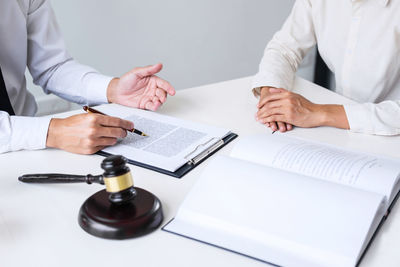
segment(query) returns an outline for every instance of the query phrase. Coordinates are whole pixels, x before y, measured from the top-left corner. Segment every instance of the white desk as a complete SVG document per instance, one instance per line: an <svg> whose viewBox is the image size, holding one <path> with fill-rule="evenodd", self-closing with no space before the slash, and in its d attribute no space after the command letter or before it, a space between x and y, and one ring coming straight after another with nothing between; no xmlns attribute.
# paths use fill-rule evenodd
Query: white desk
<svg viewBox="0 0 400 267"><path fill-rule="evenodd" d="M86 198L103 187L97 185L41 185L23 184L17 181L18 176L28 173L53 172L83 174L90 173L94 174L101 173L100 164L103 157L95 155L89 156L77 155L57 150L48 149L40 151L24 151L0 155L0 266L39 266L43 267L68 266L146 266L267 266L266 264L216 248L170 234L160 230L141 238L123 241L110 241L90 236L79 227L77 220L79 208ZM255 122L254 118L256 101L250 91L250 78L236 80L180 91L160 110L161 113L191 120L229 128L239 134L239 138L250 134L261 133L270 134L269 130ZM177 179L133 166L131 168L136 186L144 188L156 194L162 201L166 223L174 216L180 204L207 163L207 161L181 179ZM400 137L382 137L353 134L347 131L330 128L318 128L314 129L296 129L288 134L326 142L337 145L400 158ZM360 266L400 266L400 204L397 203L362 262ZM296 85L297 90L311 100L320 103L343 103L349 100L303 80L297 79ZM236 141L235 141L217 153L228 154Z"/></svg>

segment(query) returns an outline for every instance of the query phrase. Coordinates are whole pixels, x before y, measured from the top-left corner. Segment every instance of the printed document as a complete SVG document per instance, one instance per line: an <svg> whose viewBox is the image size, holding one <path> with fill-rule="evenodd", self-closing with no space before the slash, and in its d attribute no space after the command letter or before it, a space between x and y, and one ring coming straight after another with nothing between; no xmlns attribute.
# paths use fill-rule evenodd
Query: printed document
<svg viewBox="0 0 400 267"><path fill-rule="evenodd" d="M127 136L119 141L116 145L103 149L103 151L112 154L120 154L132 160L173 172L198 155L202 153L230 133L227 129L201 124L179 119L149 111L135 109L113 104L98 107L98 109L108 115L122 118L133 122L135 127L149 136L142 136L129 132Z"/></svg>

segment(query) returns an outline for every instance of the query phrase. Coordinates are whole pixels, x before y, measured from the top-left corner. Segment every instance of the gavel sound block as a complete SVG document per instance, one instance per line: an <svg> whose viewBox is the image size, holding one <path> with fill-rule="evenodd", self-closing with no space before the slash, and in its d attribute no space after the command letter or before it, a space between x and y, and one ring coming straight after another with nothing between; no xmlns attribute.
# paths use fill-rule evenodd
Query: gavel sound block
<svg viewBox="0 0 400 267"><path fill-rule="evenodd" d="M101 167L105 171L103 175L94 176L90 175L84 176L57 174L40 174L24 175L19 177L19 181L33 183L63 183L80 182L105 184L107 188L96 193L87 199L80 208L78 219L79 224L83 230L95 236L110 239L126 239L141 236L151 232L158 228L163 219L162 206L160 200L153 194L141 188L134 187L132 176L130 170L126 165L127 161L124 157L118 155L114 155L103 160Z"/></svg>

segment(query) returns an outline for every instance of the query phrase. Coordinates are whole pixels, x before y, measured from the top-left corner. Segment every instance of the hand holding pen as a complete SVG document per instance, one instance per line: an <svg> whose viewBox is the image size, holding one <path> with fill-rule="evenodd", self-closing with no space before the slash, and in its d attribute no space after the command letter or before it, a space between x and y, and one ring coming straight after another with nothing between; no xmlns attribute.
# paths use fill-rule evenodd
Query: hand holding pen
<svg viewBox="0 0 400 267"><path fill-rule="evenodd" d="M89 113L102 114L100 115L109 116L93 108L86 106L83 107L84 111L85 111ZM131 129L126 129L129 131L136 134L143 136L148 136L148 135L139 130L132 127Z"/></svg>
<svg viewBox="0 0 400 267"><path fill-rule="evenodd" d="M109 146L116 144L118 139L126 137L128 131L132 130L134 128L134 124L130 121L115 117L92 113L84 113L64 118L55 118L51 119L48 130L46 145L48 147L63 149L70 152L82 154L92 154Z"/></svg>

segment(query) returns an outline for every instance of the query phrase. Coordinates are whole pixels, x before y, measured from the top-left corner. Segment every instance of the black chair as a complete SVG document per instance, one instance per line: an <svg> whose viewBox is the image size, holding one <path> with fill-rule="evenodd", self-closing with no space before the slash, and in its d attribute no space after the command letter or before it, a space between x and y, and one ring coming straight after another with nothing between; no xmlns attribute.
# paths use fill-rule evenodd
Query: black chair
<svg viewBox="0 0 400 267"><path fill-rule="evenodd" d="M314 83L326 88L331 89L333 89L329 87L331 86L330 79L332 76L332 74L317 50L316 56L316 60L314 74Z"/></svg>

